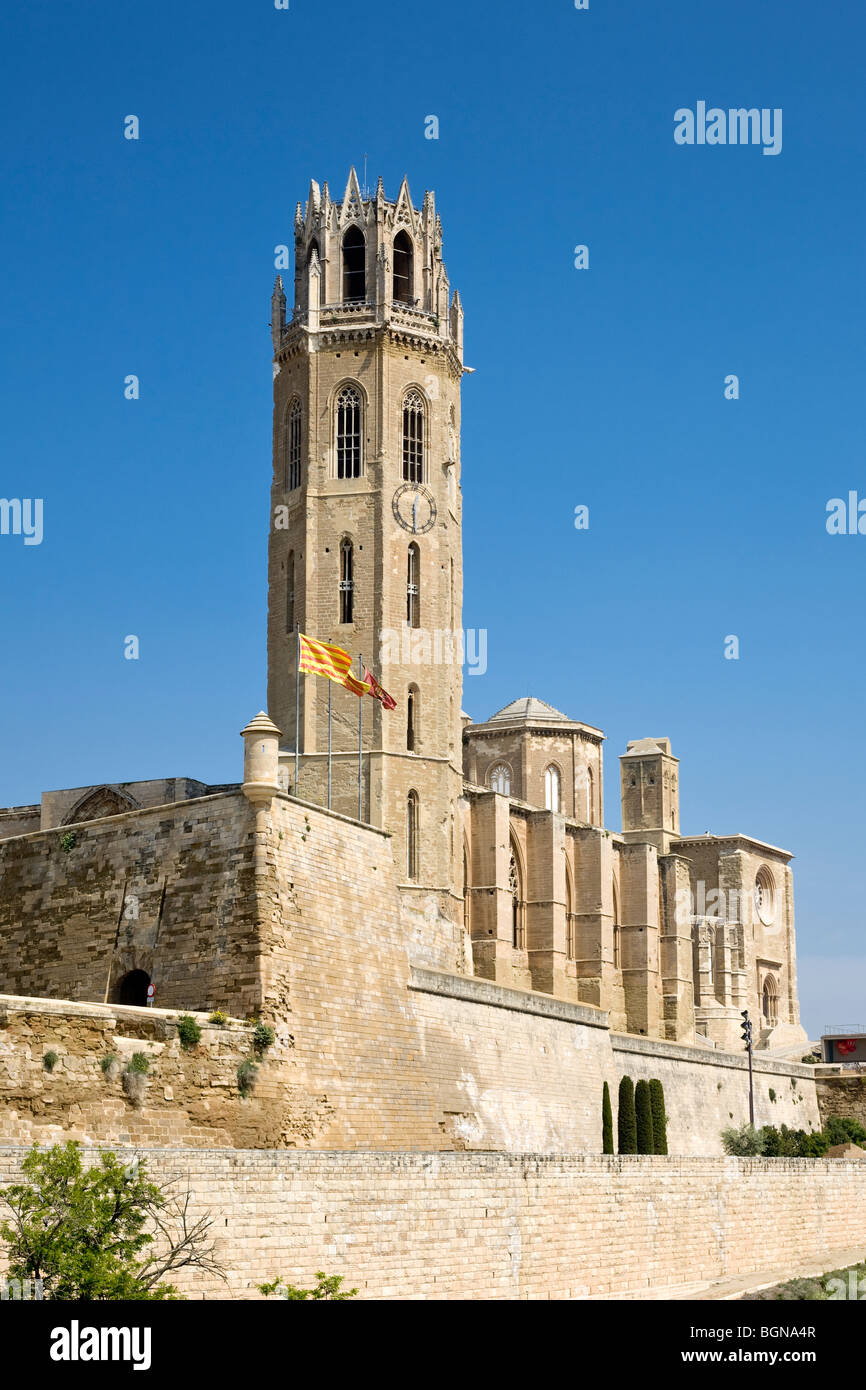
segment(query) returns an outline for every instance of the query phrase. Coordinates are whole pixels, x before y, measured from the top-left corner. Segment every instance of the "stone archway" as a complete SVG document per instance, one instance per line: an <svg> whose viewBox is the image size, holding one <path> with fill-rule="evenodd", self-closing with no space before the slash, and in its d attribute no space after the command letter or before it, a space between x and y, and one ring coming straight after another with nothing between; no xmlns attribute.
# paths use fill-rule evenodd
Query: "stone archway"
<svg viewBox="0 0 866 1390"><path fill-rule="evenodd" d="M139 809L137 803L128 795L113 787L103 786L91 790L84 795L64 818L63 825L74 824L108 817Z"/></svg>
<svg viewBox="0 0 866 1390"><path fill-rule="evenodd" d="M147 990L152 978L144 971L137 968L128 972L119 979L113 991L113 998L112 1002L124 1005L136 1005L143 1006L147 1004Z"/></svg>

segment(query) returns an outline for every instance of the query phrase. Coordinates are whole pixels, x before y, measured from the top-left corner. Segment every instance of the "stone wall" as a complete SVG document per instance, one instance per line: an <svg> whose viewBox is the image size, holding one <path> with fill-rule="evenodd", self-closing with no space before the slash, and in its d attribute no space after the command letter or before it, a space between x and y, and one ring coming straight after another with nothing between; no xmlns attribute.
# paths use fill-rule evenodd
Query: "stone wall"
<svg viewBox="0 0 866 1390"><path fill-rule="evenodd" d="M641 1292L815 1261L818 1268L832 1250L866 1243L866 1165L832 1160L739 1160L727 1158L628 1158L450 1153L290 1153L155 1149L142 1151L151 1177L175 1177L192 1191L194 1213L209 1211L228 1282L184 1274L177 1282L190 1296L256 1298L255 1285L277 1276L308 1287L318 1269L341 1275L367 1299L570 1299ZM0 1148L0 1185L17 1178L22 1149Z"/></svg>
<svg viewBox="0 0 866 1390"><path fill-rule="evenodd" d="M251 1027L236 1020L219 1027L208 1023L206 1014L195 1016L203 1032L200 1042L188 1052L180 1046L176 1014L154 1009L77 1004L0 996L0 1142L48 1144L73 1139L86 1143L164 1145L203 1147L282 1147L296 1142L307 1126L308 1102L291 1085L291 1038L284 1028L262 1057L254 1051ZM123 1072L132 1054L145 1052L150 1064L142 1096L133 1101L124 1089ZM245 1098L239 1092L237 1068L245 1059L254 1059L258 1068L253 1091ZM43 1058L52 1051L57 1059L52 1071L46 1069Z"/></svg>
<svg viewBox="0 0 866 1390"><path fill-rule="evenodd" d="M866 1073L840 1071L834 1072L820 1068L815 1068L815 1080L818 1103L823 1123L832 1116L856 1119L866 1127Z"/></svg>
<svg viewBox="0 0 866 1390"><path fill-rule="evenodd" d="M136 811L66 829L54 829L0 841L0 993L94 1001L113 997L119 981L128 970L141 969L155 980L160 1006L224 1010L243 1015L259 1006L259 965L252 869L253 814L243 794L237 792Z"/></svg>

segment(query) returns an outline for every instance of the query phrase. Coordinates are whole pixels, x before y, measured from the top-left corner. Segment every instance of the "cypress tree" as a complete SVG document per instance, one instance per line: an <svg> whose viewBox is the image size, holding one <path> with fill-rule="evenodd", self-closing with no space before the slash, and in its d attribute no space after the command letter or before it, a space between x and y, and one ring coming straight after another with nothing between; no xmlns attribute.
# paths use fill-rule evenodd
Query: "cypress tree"
<svg viewBox="0 0 866 1390"><path fill-rule="evenodd" d="M655 1154L668 1154L668 1149L666 1127L666 1113L663 1086L659 1079L652 1079L649 1083L652 1112L654 1147Z"/></svg>
<svg viewBox="0 0 866 1390"><path fill-rule="evenodd" d="M602 1124L603 1154L614 1154L612 1109L608 1082L605 1081L603 1087Z"/></svg>
<svg viewBox="0 0 866 1390"><path fill-rule="evenodd" d="M635 1088L635 1100L637 1147L637 1152L641 1154L654 1154L652 1110L649 1083L645 1080L639 1080Z"/></svg>
<svg viewBox="0 0 866 1390"><path fill-rule="evenodd" d="M630 1077L624 1076L621 1080L619 1088L618 1105L618 1149L620 1154L631 1154L637 1152L637 1140L634 1086Z"/></svg>

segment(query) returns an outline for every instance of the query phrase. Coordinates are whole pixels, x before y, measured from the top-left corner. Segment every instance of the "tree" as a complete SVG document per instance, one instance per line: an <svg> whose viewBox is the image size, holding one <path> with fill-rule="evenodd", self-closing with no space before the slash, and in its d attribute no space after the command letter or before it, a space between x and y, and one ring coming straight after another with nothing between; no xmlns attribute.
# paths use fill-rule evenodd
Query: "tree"
<svg viewBox="0 0 866 1390"><path fill-rule="evenodd" d="M618 1149L620 1154L630 1154L637 1153L637 1139L634 1086L630 1077L624 1076L620 1081L618 1100Z"/></svg>
<svg viewBox="0 0 866 1390"><path fill-rule="evenodd" d="M313 1289L304 1289L288 1283L277 1277L271 1282L258 1285L258 1290L266 1296L276 1293L289 1301L320 1300L342 1301L355 1297L359 1292L357 1288L341 1291L340 1287L343 1282L343 1276L327 1276L324 1271L317 1271L315 1276L317 1283Z"/></svg>
<svg viewBox="0 0 866 1390"><path fill-rule="evenodd" d="M654 1140L651 1101L649 1083L645 1080L639 1080L635 1088L636 1133L637 1143L637 1152L641 1154L654 1154Z"/></svg>
<svg viewBox="0 0 866 1390"><path fill-rule="evenodd" d="M602 1128L603 1154L614 1154L613 1128L612 1109L608 1082L606 1080L603 1085L602 1118Z"/></svg>
<svg viewBox="0 0 866 1390"><path fill-rule="evenodd" d="M166 1300L180 1297L172 1284L163 1282L165 1276L184 1266L194 1267L224 1276L207 1236L212 1220L208 1215L192 1220L189 1213L190 1194L176 1195L171 1182L161 1185L148 1180L144 1160L124 1164L112 1151L102 1152L99 1163L85 1170L79 1144L71 1142L42 1151L36 1145L22 1161L23 1182L6 1187L0 1195L11 1216L0 1224L0 1237L8 1244L9 1278L41 1278L45 1300Z"/></svg>
<svg viewBox="0 0 866 1390"><path fill-rule="evenodd" d="M654 1145L655 1154L667 1155L668 1151L667 1132L666 1128L667 1122L663 1085L659 1079L651 1079L649 1084L652 1114Z"/></svg>
<svg viewBox="0 0 866 1390"><path fill-rule="evenodd" d="M759 1156L763 1153L764 1139L764 1132L757 1131L751 1124L745 1123L738 1128L728 1127L722 1131L721 1138L724 1150L727 1154L740 1157Z"/></svg>

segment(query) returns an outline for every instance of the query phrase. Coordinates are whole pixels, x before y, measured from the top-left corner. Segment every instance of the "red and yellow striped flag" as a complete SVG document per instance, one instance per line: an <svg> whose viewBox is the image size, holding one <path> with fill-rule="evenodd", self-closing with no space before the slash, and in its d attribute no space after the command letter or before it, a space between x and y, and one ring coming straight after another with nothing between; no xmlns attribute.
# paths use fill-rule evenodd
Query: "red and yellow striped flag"
<svg viewBox="0 0 866 1390"><path fill-rule="evenodd" d="M300 654L299 672L324 676L342 685L358 697L369 692L369 684L356 678L351 671L352 659L345 650L335 645L318 641L299 632Z"/></svg>

